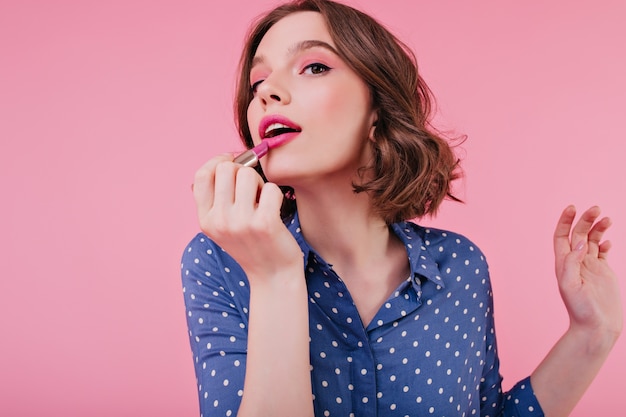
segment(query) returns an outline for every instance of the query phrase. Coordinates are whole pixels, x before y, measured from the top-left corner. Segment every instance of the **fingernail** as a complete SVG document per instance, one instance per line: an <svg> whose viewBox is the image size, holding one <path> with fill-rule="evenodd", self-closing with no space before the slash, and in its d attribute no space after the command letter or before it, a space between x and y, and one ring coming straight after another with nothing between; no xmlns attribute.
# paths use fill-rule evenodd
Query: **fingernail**
<svg viewBox="0 0 626 417"><path fill-rule="evenodd" d="M575 251L580 251L584 248L585 244L585 242L586 241L582 240L575 246Z"/></svg>

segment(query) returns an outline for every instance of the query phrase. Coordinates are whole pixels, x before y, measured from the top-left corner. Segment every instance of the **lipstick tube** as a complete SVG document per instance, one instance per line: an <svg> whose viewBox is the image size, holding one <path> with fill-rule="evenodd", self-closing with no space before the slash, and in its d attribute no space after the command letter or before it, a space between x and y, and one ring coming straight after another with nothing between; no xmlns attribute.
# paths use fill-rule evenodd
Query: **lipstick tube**
<svg viewBox="0 0 626 417"><path fill-rule="evenodd" d="M264 139L260 144L240 154L234 158L233 162L238 163L244 166L249 167L255 167L258 163L261 158L266 155L269 149L268 143Z"/></svg>

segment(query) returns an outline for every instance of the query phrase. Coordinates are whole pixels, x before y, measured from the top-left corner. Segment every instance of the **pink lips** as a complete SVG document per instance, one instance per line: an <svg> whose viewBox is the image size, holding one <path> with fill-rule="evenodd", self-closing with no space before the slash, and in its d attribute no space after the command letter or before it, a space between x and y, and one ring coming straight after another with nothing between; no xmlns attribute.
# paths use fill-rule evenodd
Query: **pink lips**
<svg viewBox="0 0 626 417"><path fill-rule="evenodd" d="M279 115L270 115L272 116L267 116L262 119L259 125L259 135L262 140L267 142L269 148L273 148L284 145L286 143L292 140L300 133L301 129L299 126L287 118ZM280 123L295 131L280 134L269 138L264 135L268 127L276 123Z"/></svg>
<svg viewBox="0 0 626 417"><path fill-rule="evenodd" d="M300 127L285 117L273 115L275 116L267 116L261 120L259 127L259 135L262 139L260 143L254 147L245 151L234 158L233 162L240 164L247 167L252 167L256 166L261 158L267 154L269 149L280 146L294 139L301 131ZM275 136L266 137L265 133L268 127L276 123L282 124L290 130Z"/></svg>

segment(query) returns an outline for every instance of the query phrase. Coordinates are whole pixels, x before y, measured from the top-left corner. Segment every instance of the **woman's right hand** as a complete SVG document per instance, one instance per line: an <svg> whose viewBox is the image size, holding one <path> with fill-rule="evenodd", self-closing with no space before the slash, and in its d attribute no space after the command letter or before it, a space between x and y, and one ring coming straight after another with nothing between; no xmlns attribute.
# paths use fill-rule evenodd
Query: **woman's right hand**
<svg viewBox="0 0 626 417"><path fill-rule="evenodd" d="M291 267L302 269L303 263L303 255L296 241L284 224L280 216L280 210L283 199L282 191L276 184L264 182L258 173L252 168L233 163L233 154L227 154L212 158L196 172L193 188L201 230L235 259L247 274L252 283L253 277L269 277L278 275L279 271Z"/></svg>
<svg viewBox="0 0 626 417"><path fill-rule="evenodd" d="M248 278L250 289L249 305L244 298L238 300L245 305L243 315L248 314L248 319L227 316L237 327L247 322L238 336L245 339L246 351L236 350L235 344L227 342L218 359L229 362L234 378L242 368L232 366L233 359L245 355L245 375L242 395L225 399L226 403L241 401L237 416L281 415L313 416L312 392L310 370L308 301L304 270L303 254L297 242L283 222L280 215L283 195L278 186L272 183L265 183L254 169L233 163L233 155L222 155L212 159L196 172L193 189L200 225L203 232L230 255L242 268ZM202 330L202 343L220 342L227 333L229 339L233 335L221 326L218 332ZM215 313L224 318L217 300L207 308L201 307L206 314ZM217 380L201 371L204 390L209 390ZM224 291L222 302L230 302L232 296ZM281 365L268 367L268 363ZM218 405L210 404L212 410Z"/></svg>

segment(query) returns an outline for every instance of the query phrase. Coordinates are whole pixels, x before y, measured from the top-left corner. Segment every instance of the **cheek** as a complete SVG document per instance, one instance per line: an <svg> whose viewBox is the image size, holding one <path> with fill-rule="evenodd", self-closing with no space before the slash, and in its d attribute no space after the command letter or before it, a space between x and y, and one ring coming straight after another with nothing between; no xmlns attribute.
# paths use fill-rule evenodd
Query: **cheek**
<svg viewBox="0 0 626 417"><path fill-rule="evenodd" d="M370 105L369 92L359 85L345 83L342 85L338 85L321 88L315 92L311 102L317 103L316 110L316 114L323 120L327 122L327 126L336 131L340 130L342 134L355 133L362 136L363 131L369 132L369 126L364 126L369 123Z"/></svg>
<svg viewBox="0 0 626 417"><path fill-rule="evenodd" d="M311 94L312 96L309 102L317 103L317 113L336 117L342 117L346 114L354 111L353 97L340 86L336 87L332 85L314 90Z"/></svg>

